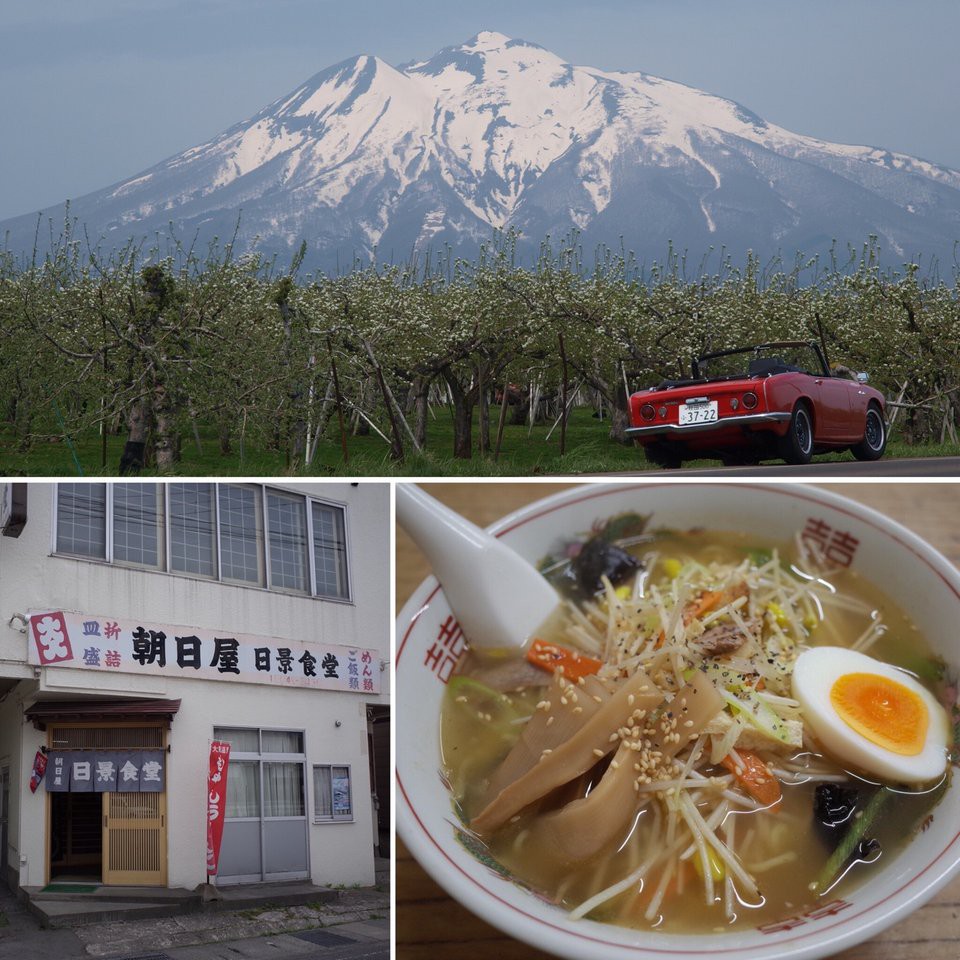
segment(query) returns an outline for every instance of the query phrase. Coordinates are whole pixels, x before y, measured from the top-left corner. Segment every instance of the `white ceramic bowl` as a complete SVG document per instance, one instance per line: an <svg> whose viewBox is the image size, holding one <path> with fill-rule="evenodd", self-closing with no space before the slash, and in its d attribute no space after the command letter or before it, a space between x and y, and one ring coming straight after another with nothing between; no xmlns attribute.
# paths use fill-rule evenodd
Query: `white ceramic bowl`
<svg viewBox="0 0 960 960"><path fill-rule="evenodd" d="M676 935L626 929L589 920L570 921L564 911L494 871L468 852L455 837L456 819L439 773L439 716L445 676L458 648L452 615L436 580L430 577L415 592L398 617L396 654L398 829L411 852L441 885L472 911L513 936L557 955L582 960L615 960L654 957L681 960L710 957L794 960L826 956L873 936L925 902L960 868L960 778L954 776L929 828L912 839L908 846L842 900L813 911L785 916L782 930L739 929L722 934ZM852 552L852 567L883 588L907 611L932 646L954 668L960 661L957 624L960 619L960 575L949 561L910 531L872 510L822 489L798 485L654 483L638 485L590 484L534 503L489 528L532 562L549 553L560 538L588 531L594 522L626 510L652 514L653 524L684 529L695 527L745 531L763 541L790 539L813 522L836 548Z"/></svg>

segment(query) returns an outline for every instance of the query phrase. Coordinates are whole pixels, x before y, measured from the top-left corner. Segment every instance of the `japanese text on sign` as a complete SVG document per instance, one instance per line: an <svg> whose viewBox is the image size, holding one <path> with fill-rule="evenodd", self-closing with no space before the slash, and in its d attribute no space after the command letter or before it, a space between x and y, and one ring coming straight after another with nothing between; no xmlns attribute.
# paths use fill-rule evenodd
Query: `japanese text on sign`
<svg viewBox="0 0 960 960"><path fill-rule="evenodd" d="M48 792L163 792L165 780L165 753L158 750L139 751L49 751L44 783Z"/></svg>
<svg viewBox="0 0 960 960"><path fill-rule="evenodd" d="M30 614L31 640L28 659L31 664L111 672L173 675L349 691L372 694L380 693L380 664L378 651L317 642L284 640L144 622L126 621L59 611Z"/></svg>

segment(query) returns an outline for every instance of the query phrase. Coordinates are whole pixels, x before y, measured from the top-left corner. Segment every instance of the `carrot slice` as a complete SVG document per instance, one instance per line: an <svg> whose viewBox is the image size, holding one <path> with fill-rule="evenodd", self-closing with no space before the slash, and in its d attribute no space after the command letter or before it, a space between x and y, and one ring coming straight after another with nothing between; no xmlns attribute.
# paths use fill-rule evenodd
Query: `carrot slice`
<svg viewBox="0 0 960 960"><path fill-rule="evenodd" d="M717 591L705 590L696 598L686 605L683 615L684 623L687 624L716 608L726 596L726 591Z"/></svg>
<svg viewBox="0 0 960 960"><path fill-rule="evenodd" d="M683 617L684 625L688 625L694 620L716 608L727 595L728 591L717 591L705 590L684 606ZM660 649L666 640L665 634L662 629L655 644L655 649Z"/></svg>
<svg viewBox="0 0 960 960"><path fill-rule="evenodd" d="M755 753L749 750L739 749L736 753L742 763L738 763L734 756L728 755L721 760L721 764L732 773L749 794L763 805L770 806L779 803L782 796L780 784L764 761Z"/></svg>
<svg viewBox="0 0 960 960"><path fill-rule="evenodd" d="M575 681L582 677L597 673L602 665L601 661L557 644L535 638L526 653L527 660L532 664L550 672L562 667L564 677Z"/></svg>

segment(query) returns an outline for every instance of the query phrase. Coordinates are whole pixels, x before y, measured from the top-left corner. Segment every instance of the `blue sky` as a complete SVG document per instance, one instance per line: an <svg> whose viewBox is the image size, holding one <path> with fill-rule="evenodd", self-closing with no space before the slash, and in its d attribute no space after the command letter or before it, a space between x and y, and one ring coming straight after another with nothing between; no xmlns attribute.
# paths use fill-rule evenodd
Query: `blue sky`
<svg viewBox="0 0 960 960"><path fill-rule="evenodd" d="M798 132L831 140L887 147L960 169L960 60L954 51L960 32L960 2L953 0L596 0L491 0L421 4L374 0L4 0L0 26L0 219L50 206L121 180L244 119L326 66L357 53L372 53L394 64L427 56L487 28L539 43L572 62L610 69L643 70L737 100L764 118Z"/></svg>

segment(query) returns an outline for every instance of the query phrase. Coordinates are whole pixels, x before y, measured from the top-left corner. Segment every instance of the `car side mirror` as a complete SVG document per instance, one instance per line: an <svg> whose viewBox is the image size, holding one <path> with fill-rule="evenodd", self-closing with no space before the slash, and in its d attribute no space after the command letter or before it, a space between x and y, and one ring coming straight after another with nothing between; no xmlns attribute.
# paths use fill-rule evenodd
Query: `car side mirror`
<svg viewBox="0 0 960 960"><path fill-rule="evenodd" d="M861 384L866 384L869 380L869 376L867 372L858 372L856 375L856 381Z"/></svg>

